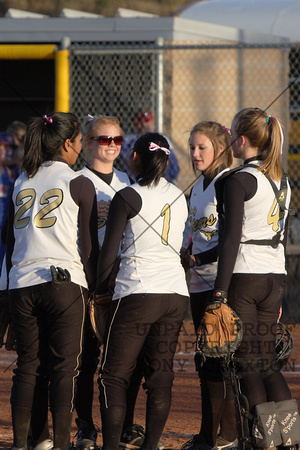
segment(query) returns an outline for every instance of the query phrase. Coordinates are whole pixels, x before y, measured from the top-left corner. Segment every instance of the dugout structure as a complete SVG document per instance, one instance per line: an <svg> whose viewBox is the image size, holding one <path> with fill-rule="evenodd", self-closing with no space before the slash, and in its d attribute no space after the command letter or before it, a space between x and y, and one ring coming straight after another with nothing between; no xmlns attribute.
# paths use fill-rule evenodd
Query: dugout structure
<svg viewBox="0 0 300 450"><path fill-rule="evenodd" d="M6 112L6 120L14 120L13 113L13 104L20 103L21 115L25 117L26 112L21 110L27 105L29 114L40 113L41 108L45 105L48 110L49 106L54 110L69 111L70 106L69 97L69 41L64 39L59 46L52 44L4 44L0 45L0 59L2 68L0 89L1 95L1 103L7 104L2 106L2 108L9 108ZM1 122L4 122L4 115L2 111ZM35 93L36 89L40 90L39 94ZM29 72L24 71L29 67ZM21 83L16 80L22 80Z"/></svg>
<svg viewBox="0 0 300 450"><path fill-rule="evenodd" d="M299 162L300 130L298 117L299 91L298 75L300 71L297 55L300 49L289 44L264 44L168 41L158 37L155 41L113 42L76 42L65 38L58 44L0 44L0 61L4 69L0 86L2 109L0 118L2 130L12 119L25 120L28 115L49 113L53 110L71 110L81 117L90 114L118 115L124 132L134 131L132 120L133 113L140 107L150 108L155 115L158 131L163 132L172 139L180 164L179 187L189 193L194 177L189 159L188 142L189 131L196 122L203 120L215 120L229 127L233 116L237 110L250 105L259 107L282 120L285 128L284 165L293 183L293 208L300 211L299 182L300 166ZM6 68L11 64L17 64L12 75ZM19 115L17 104L22 105L22 118Z"/></svg>

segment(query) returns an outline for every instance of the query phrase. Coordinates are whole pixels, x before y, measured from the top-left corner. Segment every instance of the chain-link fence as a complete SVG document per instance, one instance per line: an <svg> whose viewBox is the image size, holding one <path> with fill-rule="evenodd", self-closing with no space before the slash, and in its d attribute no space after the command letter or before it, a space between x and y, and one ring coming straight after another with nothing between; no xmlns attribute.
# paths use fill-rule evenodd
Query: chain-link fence
<svg viewBox="0 0 300 450"><path fill-rule="evenodd" d="M180 167L177 185L188 194L195 178L191 166L187 143L190 131L194 124L202 120L214 120L229 127L234 114L243 107L257 106L280 119L284 123L285 137L283 164L290 177L293 193L292 207L296 210L296 216L291 231L291 243L300 244L299 212L300 208L299 182L300 170L300 61L299 57L300 45L222 45L168 44L159 40L152 44L140 42L136 43L73 43L70 50L71 98L70 109L80 117L90 114L114 115L118 117L125 133L134 131L133 116L134 112L141 108L150 109L155 116L157 130L162 132L172 140Z"/></svg>

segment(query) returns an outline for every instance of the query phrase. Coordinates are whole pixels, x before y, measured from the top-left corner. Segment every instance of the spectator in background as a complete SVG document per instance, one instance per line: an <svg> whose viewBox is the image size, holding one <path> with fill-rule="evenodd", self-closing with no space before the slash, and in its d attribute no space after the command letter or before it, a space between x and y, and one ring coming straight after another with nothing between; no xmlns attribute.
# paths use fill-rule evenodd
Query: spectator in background
<svg viewBox="0 0 300 450"><path fill-rule="evenodd" d="M136 129L136 131L127 134L124 138L119 159L119 169L125 171L134 181L134 176L130 169L130 158L134 144L139 137L149 132L156 132L155 119L152 113L149 109L140 109L133 115L133 123ZM170 149L169 163L165 173L165 178L170 182L176 185L178 176L180 170L178 161L175 152L173 143L168 137L164 136L168 141Z"/></svg>
<svg viewBox="0 0 300 450"><path fill-rule="evenodd" d="M12 189L14 182L18 175L18 170L14 166L14 156L16 148L13 137L6 132L0 132L0 235L7 216L8 208L8 201L11 189ZM4 257L5 251L5 246L0 238L0 269L1 271L2 262Z"/></svg>
<svg viewBox="0 0 300 450"><path fill-rule="evenodd" d="M24 148L26 133L26 124L23 122L16 120L9 124L6 131L13 137L14 143L16 147L14 154L14 160L13 162L19 167L20 167L21 161L24 155Z"/></svg>

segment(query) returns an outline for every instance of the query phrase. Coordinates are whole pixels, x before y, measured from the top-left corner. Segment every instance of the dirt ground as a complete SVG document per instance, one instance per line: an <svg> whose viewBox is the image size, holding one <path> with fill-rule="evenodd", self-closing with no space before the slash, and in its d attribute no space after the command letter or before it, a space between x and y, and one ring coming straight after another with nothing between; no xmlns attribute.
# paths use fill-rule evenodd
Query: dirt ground
<svg viewBox="0 0 300 450"><path fill-rule="evenodd" d="M181 445L199 431L201 420L200 408L201 402L199 383L193 362L194 336L191 322L187 319L183 326L175 358L174 367L175 375L172 405L168 420L162 436L166 449L180 449ZM12 372L15 366L16 353L0 349L0 449L9 449L12 444L12 432L9 400ZM294 347L293 352L284 370L285 375L293 395L300 406L300 324L289 324L288 329L292 332ZM146 394L141 388L137 402L135 422L145 426L145 406ZM95 382L94 415L95 422L100 428L101 424L98 397L98 388ZM73 421L72 434L72 440L77 430ZM102 443L101 432L98 439L98 445Z"/></svg>

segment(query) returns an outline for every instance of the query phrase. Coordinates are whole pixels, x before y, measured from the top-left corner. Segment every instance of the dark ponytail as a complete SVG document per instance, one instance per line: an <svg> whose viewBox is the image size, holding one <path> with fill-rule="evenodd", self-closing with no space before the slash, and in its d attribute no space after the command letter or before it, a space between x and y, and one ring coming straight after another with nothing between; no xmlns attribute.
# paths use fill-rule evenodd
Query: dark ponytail
<svg viewBox="0 0 300 450"><path fill-rule="evenodd" d="M142 186L146 186L152 184L157 185L161 177L163 176L168 163L169 155L165 152L169 150L169 145L167 139L162 135L158 133L147 133L143 135L135 142L133 150L138 156L136 170L138 173L139 179L138 183ZM155 144L159 146L158 150L151 151L150 148L151 143Z"/></svg>
<svg viewBox="0 0 300 450"><path fill-rule="evenodd" d="M52 161L57 159L61 153L61 147L68 138L73 143L80 131L79 122L77 117L72 113L56 112L48 116L31 118L28 123L24 151L24 156L22 164L22 170L27 172L28 177L33 177L37 172L40 166L46 161Z"/></svg>

